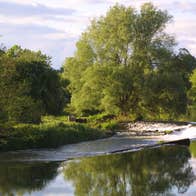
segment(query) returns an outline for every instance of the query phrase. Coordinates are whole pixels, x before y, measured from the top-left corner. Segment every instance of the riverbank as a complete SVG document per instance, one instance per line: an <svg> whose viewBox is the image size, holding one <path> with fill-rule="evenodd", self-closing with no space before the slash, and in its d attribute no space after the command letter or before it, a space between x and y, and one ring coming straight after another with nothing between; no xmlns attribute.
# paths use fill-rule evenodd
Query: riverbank
<svg viewBox="0 0 196 196"><path fill-rule="evenodd" d="M63 145L81 142L84 141L93 140L108 137L112 135L111 132L98 129L89 127L90 126L77 123L61 123L63 122L58 123L54 122L55 123L45 123L38 125L24 124L20 124L4 128L1 128L0 135L0 151L19 150L37 148L54 148Z"/></svg>
<svg viewBox="0 0 196 196"><path fill-rule="evenodd" d="M0 151L21 150L28 149L51 148L55 148L63 145L76 143L86 141L99 139L109 137L115 134L118 135L127 135L132 137L137 136L161 136L165 135L170 134L174 131L178 131L187 127L189 123L155 122L147 122L143 121L135 122L125 122L117 120L115 117L107 115L99 115L95 116L92 116L86 119L85 118L85 123L71 122L69 121L67 116L53 117L55 116L46 116L42 118L42 123L38 125L32 124L20 124L8 125L0 126Z"/></svg>

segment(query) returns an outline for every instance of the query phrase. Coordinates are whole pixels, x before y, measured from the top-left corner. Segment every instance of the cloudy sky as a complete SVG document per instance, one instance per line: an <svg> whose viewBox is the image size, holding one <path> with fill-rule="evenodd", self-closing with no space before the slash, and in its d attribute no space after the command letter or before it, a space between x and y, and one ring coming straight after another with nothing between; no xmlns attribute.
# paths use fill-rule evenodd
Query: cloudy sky
<svg viewBox="0 0 196 196"><path fill-rule="evenodd" d="M36 50L40 50L53 57L53 68L60 68L64 59L69 56L73 55L75 48L75 44L81 33L86 29L89 24L91 19L105 14L108 9L117 2L128 6L130 5L138 8L142 4L150 0L0 0L0 43L4 43L8 48L15 44L18 44L25 48ZM168 26L167 31L176 36L179 47L186 47L192 54L196 56L196 0L151 0L151 2L162 9L167 9L170 14L174 16L173 22Z"/></svg>

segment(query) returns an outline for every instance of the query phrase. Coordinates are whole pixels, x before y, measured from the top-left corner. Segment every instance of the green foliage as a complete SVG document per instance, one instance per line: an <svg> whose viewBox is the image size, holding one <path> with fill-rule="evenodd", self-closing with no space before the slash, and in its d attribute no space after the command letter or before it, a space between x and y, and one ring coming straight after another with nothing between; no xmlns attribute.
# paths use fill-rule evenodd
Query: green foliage
<svg viewBox="0 0 196 196"><path fill-rule="evenodd" d="M30 123L37 123L41 122L41 117L42 113L41 108L41 104L32 99L30 96L24 96L20 97L15 97L15 98L11 104L7 107L7 113L9 117L9 121L17 122Z"/></svg>
<svg viewBox="0 0 196 196"><path fill-rule="evenodd" d="M31 122L36 123L40 122L41 114L40 104L35 100L29 96L29 85L26 79L22 78L20 72L19 74L18 67L16 61L12 58L11 57L7 57L8 53L6 53L1 57L0 62L0 74L1 78L0 83L0 103L1 109L2 111L9 121L22 122Z"/></svg>
<svg viewBox="0 0 196 196"><path fill-rule="evenodd" d="M192 84L192 86L189 93L190 93L190 98L194 106L195 103L196 105L196 68L191 76L190 81Z"/></svg>
<svg viewBox="0 0 196 196"><path fill-rule="evenodd" d="M189 92L189 99L190 103L189 104L189 114L190 120L195 121L196 121L196 68L190 78L190 83L191 81L192 86Z"/></svg>
<svg viewBox="0 0 196 196"><path fill-rule="evenodd" d="M142 6L140 11L136 11L134 8L122 6L117 4L108 11L106 15L92 21L87 31L83 33L80 39L76 44L77 48L75 56L67 59L63 68L63 77L70 80L69 89L71 93L71 106L78 115L86 115L86 110L90 113L103 112L119 115L126 115L130 114L136 118L160 118L171 119L185 113L187 108L187 92L191 86L189 80L190 75L196 66L196 59L185 49L180 49L178 54L174 53L175 38L164 32L166 25L170 22L172 17L165 11L160 10L149 3L147 3Z"/></svg>
<svg viewBox="0 0 196 196"><path fill-rule="evenodd" d="M28 83L29 87L29 95L34 99L41 102L42 104L42 110L47 114L54 114L52 115L60 114L63 110L64 105L65 103L64 92L62 86L62 82L59 75L58 71L54 70L50 67L50 58L45 55L41 54L41 52L33 52L29 50L22 50L20 55L20 53L16 56L17 70L19 72L19 76L21 80L25 80ZM8 53L9 55L9 51L8 49Z"/></svg>
<svg viewBox="0 0 196 196"><path fill-rule="evenodd" d="M44 123L39 125L21 124L16 125L12 128L8 130L4 131L2 129L2 134L4 136L0 140L0 151L15 150L31 148L58 147L58 146L73 143L101 138L107 136L107 133L97 129L91 128L85 125L73 123L68 123L58 122L50 123Z"/></svg>
<svg viewBox="0 0 196 196"><path fill-rule="evenodd" d="M101 124L101 128L105 130L115 131L116 130L119 128L119 125L117 121L115 120L110 120L110 121L102 123Z"/></svg>
<svg viewBox="0 0 196 196"><path fill-rule="evenodd" d="M1 123L5 123L8 119L7 115L5 111L4 112L1 106L0 111L0 126L1 124Z"/></svg>
<svg viewBox="0 0 196 196"><path fill-rule="evenodd" d="M89 116L85 119L87 119L87 124L91 127L97 128L100 129L107 131L112 131L112 132L118 129L119 127L119 123L116 119L116 116L114 115L109 114L105 113L100 113L96 115Z"/></svg>
<svg viewBox="0 0 196 196"><path fill-rule="evenodd" d="M50 63L50 57L43 54L40 51L36 52L27 49L23 49L19 46L16 45L9 49L10 50L5 50L3 54L0 57L0 104L2 112L6 114L8 121L13 121L25 123L39 123L41 119L41 115L46 114L58 115L62 113L64 109L64 105L69 102L69 96L70 96L66 90L66 86L68 85L68 81L60 77L60 72L57 71L51 68Z"/></svg>
<svg viewBox="0 0 196 196"><path fill-rule="evenodd" d="M166 134L170 134L174 131L170 130L165 130L164 133Z"/></svg>
<svg viewBox="0 0 196 196"><path fill-rule="evenodd" d="M68 116L64 115L62 116L42 116L42 123L50 124L51 122L55 124L62 123L69 123L68 118Z"/></svg>
<svg viewBox="0 0 196 196"><path fill-rule="evenodd" d="M116 115L113 115L105 113L98 113L100 114L89 116L88 118L88 122L105 122L105 121L113 119L115 116Z"/></svg>

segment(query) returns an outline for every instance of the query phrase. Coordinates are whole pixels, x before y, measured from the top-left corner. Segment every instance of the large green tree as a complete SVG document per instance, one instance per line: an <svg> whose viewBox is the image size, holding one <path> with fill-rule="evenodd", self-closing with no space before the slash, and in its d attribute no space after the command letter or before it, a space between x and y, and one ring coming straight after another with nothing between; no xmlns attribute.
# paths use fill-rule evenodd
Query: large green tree
<svg viewBox="0 0 196 196"><path fill-rule="evenodd" d="M191 84L192 82L192 87L189 92L189 113L191 114L189 114L192 121L196 121L196 68L190 78Z"/></svg>
<svg viewBox="0 0 196 196"><path fill-rule="evenodd" d="M183 55L174 53L175 41L173 37L164 32L166 25L170 22L172 17L165 11L160 10L148 2L142 6L140 12L131 7L122 6L117 4L108 11L106 16L93 20L87 31L83 33L80 39L77 43L77 49L74 57L67 58L64 67L64 76L70 80L70 84L69 88L72 94L71 101L71 105L77 113L81 114L85 111L105 111L111 113L122 113L126 114L130 112L136 116L140 116L149 113L156 116L166 112L170 118L186 111L186 90L188 87L186 81L193 68L185 64L190 62L188 58L180 59Z"/></svg>
<svg viewBox="0 0 196 196"><path fill-rule="evenodd" d="M168 58L163 59L163 61L157 64L156 67L150 75L146 79L144 83L145 87L144 95L149 95L144 97L144 104L147 109L148 113L155 114L159 114L160 117L165 116L168 118L176 118L178 115L187 113L188 98L187 93L191 87L190 76L192 72L196 66L196 59L185 49L180 49L177 54L172 53Z"/></svg>
<svg viewBox="0 0 196 196"><path fill-rule="evenodd" d="M61 79L59 71L54 70L51 66L50 58L39 51L35 52L27 49L23 49L19 46L16 45L11 48L7 50L1 55L0 62L0 103L2 110L1 114L4 114L10 121L23 122L40 122L42 114L50 114L55 115L60 114L63 110L66 100L65 92L64 87L65 82Z"/></svg>

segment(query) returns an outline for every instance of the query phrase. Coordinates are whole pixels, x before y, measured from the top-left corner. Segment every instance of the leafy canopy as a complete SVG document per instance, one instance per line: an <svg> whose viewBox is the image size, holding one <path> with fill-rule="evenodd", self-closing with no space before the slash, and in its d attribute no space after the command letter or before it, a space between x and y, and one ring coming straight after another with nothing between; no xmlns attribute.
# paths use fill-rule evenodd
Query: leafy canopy
<svg viewBox="0 0 196 196"><path fill-rule="evenodd" d="M38 123L41 119L41 115L45 114L49 114L56 115L61 113L65 104L66 100L66 95L64 89L65 82L60 77L59 72L51 68L50 63L50 57L43 54L40 51L36 52L26 49L22 49L20 46L16 45L11 48L7 50L3 50L0 57L0 97L1 119L11 121L29 123Z"/></svg>
<svg viewBox="0 0 196 196"><path fill-rule="evenodd" d="M148 114L156 116L160 116L164 114L169 118L186 112L187 100L186 91L191 87L188 79L192 71L195 67L195 59L185 50L180 51L178 55L174 51L175 44L175 39L164 31L166 25L170 22L172 18L168 13L155 7L150 3L146 3L141 7L140 12L131 7L126 7L118 4L111 8L106 15L92 21L90 26L82 35L76 46L77 48L74 57L67 58L64 67L63 76L70 80L69 89L72 95L71 100L71 106L76 113L83 114L94 111L102 111L119 114L120 113L126 114L131 113L137 117Z"/></svg>

